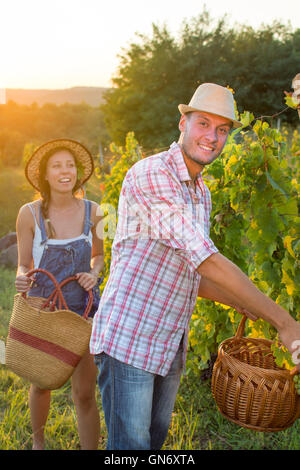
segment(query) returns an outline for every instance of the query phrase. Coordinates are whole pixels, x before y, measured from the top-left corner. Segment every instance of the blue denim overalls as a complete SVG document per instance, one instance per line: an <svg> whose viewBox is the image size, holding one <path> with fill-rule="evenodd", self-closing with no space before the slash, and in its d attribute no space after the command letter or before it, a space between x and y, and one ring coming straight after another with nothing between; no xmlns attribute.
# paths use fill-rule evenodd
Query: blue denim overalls
<svg viewBox="0 0 300 470"><path fill-rule="evenodd" d="M48 240L45 228L45 225L40 206L39 211L39 216L42 242L40 244L45 246L39 267L51 272L59 283L65 279L79 272L90 272L91 250L91 246L88 235L92 224L90 221L91 207L91 201L84 200L85 206L85 213L84 228L82 236L68 242L59 244L51 244ZM81 287L77 281L71 281L61 288L67 305L69 309L83 316L88 296L86 291ZM35 273L35 281L28 295L32 296L48 298L54 289L54 284L48 276L42 273ZM93 290L94 298L94 304L89 316L93 316L100 298L99 287L95 286Z"/></svg>

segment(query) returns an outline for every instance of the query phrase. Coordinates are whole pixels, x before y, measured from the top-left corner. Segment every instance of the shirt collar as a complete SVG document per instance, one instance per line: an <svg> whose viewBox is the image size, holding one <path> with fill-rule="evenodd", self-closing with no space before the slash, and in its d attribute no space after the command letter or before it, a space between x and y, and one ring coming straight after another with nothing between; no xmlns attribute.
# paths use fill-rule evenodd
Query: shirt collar
<svg viewBox="0 0 300 470"><path fill-rule="evenodd" d="M175 142L173 142L170 147L170 152L173 158L173 160L176 166L177 172L178 175L181 182L190 181L188 182L192 181L192 180L189 173L179 144ZM202 177L200 172L196 177L196 182L202 181Z"/></svg>

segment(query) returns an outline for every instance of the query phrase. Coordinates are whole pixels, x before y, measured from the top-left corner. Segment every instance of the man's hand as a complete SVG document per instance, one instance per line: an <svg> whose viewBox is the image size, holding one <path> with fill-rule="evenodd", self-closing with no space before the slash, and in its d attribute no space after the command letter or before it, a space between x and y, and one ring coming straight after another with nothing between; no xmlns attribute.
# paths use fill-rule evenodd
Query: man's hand
<svg viewBox="0 0 300 470"><path fill-rule="evenodd" d="M208 258L197 268L198 273L217 287L221 292L225 292L228 298L239 299L234 304L243 305L242 311L249 312L256 317L261 318L275 327L283 344L297 361L298 359L296 351L299 346L297 342L300 341L300 323L295 320L285 309L261 292L252 282L235 264L219 253L215 253ZM295 365L300 373L300 364Z"/></svg>
<svg viewBox="0 0 300 470"><path fill-rule="evenodd" d="M300 372L300 323L296 321L291 317L291 319L286 326L279 330L278 329L280 339L284 345L292 355L292 360L296 367L298 372Z"/></svg>

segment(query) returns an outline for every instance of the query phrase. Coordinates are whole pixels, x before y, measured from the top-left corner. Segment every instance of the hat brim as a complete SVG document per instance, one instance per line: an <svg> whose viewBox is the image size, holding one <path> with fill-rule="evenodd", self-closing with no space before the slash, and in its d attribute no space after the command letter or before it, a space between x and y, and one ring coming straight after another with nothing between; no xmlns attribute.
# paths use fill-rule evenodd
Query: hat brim
<svg viewBox="0 0 300 470"><path fill-rule="evenodd" d="M91 176L94 170L94 162L91 154L84 145L74 140L68 139L55 139L47 142L36 149L28 161L25 168L25 176L33 187L38 191L40 191L39 182L39 174L40 164L43 158L50 152L63 148L70 151L75 157L76 161L80 163L83 169L83 174L77 182L78 186L82 186Z"/></svg>
<svg viewBox="0 0 300 470"><path fill-rule="evenodd" d="M229 116L221 114L217 114L217 113L207 109L200 109L192 107L188 105L183 104L179 104L178 108L181 114L185 114L191 112L206 112L212 114L214 114L227 119L231 121L234 129L242 127L243 125L242 123L238 121L233 119Z"/></svg>

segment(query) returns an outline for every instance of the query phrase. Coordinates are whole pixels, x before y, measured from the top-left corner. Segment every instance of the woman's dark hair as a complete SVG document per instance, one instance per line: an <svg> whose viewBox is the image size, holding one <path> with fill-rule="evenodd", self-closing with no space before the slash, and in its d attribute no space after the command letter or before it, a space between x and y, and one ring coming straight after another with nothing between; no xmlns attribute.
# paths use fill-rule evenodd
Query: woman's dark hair
<svg viewBox="0 0 300 470"><path fill-rule="evenodd" d="M77 170L77 173L80 166L75 156L70 149L62 146L51 150L43 157L40 163L39 170L39 184L41 199L42 199L41 208L42 214L46 223L46 227L48 234L49 238L55 238L55 231L50 221L48 213L49 207L50 197L51 193L49 184L46 178L47 163L51 156L52 156L59 151L63 150L67 151L71 154L74 159ZM81 188L81 184L77 176L77 181L72 191L73 194L77 192Z"/></svg>

